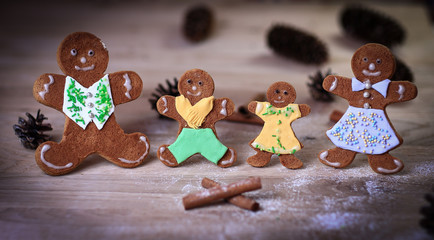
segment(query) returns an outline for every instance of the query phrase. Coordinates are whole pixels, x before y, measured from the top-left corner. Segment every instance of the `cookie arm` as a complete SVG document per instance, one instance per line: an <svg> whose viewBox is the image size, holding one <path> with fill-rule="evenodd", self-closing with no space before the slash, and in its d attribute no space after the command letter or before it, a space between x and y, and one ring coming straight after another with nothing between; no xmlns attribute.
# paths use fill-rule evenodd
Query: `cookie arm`
<svg viewBox="0 0 434 240"><path fill-rule="evenodd" d="M165 95L165 96L160 97L156 104L158 112L163 115L170 118L176 119L180 116L176 109L175 102L175 97L169 95Z"/></svg>
<svg viewBox="0 0 434 240"><path fill-rule="evenodd" d="M403 102L408 101L414 99L417 95L418 91L416 86L412 83L407 81L393 81L392 83L391 81L388 91L388 95L389 103L399 102Z"/></svg>
<svg viewBox="0 0 434 240"><path fill-rule="evenodd" d="M137 73L130 71L122 71L109 74L110 85L111 87L111 91L114 103L116 105L128 102L133 100L139 97L142 91L143 83L141 79Z"/></svg>
<svg viewBox="0 0 434 240"><path fill-rule="evenodd" d="M352 89L351 84L351 80L350 78L342 77L343 76L328 75L324 80L322 85L325 90L332 93L344 98L347 98L351 93Z"/></svg>
<svg viewBox="0 0 434 240"><path fill-rule="evenodd" d="M302 117L306 116L310 114L311 110L310 106L306 104L299 104L299 109L301 113L301 117Z"/></svg>
<svg viewBox="0 0 434 240"><path fill-rule="evenodd" d="M235 106L231 99L227 98L222 98L218 99L215 99L214 102L214 106L212 110L209 114L210 115L216 115L216 121L217 121L221 120L233 114L235 109Z"/></svg>
<svg viewBox="0 0 434 240"><path fill-rule="evenodd" d="M248 104L248 108L249 112L254 113L252 114L256 114L257 101L253 101Z"/></svg>
<svg viewBox="0 0 434 240"><path fill-rule="evenodd" d="M53 108L59 111L62 111L63 105L63 94L65 86L65 81L66 77L62 75L56 74L42 74L35 82L33 88L33 95L36 100L41 103L48 106Z"/></svg>

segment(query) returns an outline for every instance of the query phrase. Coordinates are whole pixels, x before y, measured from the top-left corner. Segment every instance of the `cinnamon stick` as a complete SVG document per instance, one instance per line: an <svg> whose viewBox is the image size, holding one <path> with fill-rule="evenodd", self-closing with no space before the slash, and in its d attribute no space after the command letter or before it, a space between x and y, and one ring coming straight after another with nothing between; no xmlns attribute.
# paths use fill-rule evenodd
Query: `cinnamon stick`
<svg viewBox="0 0 434 240"><path fill-rule="evenodd" d="M224 186L218 186L205 190L201 192L189 194L183 198L183 205L186 210L205 205L212 202L216 200L223 199L238 195L244 192L256 190L261 188L261 181L259 177L250 177L246 179L235 183Z"/></svg>
<svg viewBox="0 0 434 240"><path fill-rule="evenodd" d="M242 195L238 195L236 196L230 197L225 199L225 200L234 205L247 210L256 211L259 209L259 203L253 200ZM208 189L213 187L220 186L220 184L208 178L204 178L202 181L202 185L203 187Z"/></svg>

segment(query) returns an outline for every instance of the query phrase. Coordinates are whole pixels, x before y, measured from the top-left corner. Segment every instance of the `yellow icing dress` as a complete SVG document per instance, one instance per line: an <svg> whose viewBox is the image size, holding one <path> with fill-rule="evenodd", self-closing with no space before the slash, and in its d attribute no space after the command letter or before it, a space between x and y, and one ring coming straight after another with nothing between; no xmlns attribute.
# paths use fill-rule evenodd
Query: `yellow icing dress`
<svg viewBox="0 0 434 240"><path fill-rule="evenodd" d="M277 154L292 154L301 149L300 143L295 136L290 124L295 120L301 117L301 113L298 104L290 104L282 108L276 108L268 102L257 102L257 105L255 113L265 122L262 130L258 137L252 142L252 146L261 150Z"/></svg>

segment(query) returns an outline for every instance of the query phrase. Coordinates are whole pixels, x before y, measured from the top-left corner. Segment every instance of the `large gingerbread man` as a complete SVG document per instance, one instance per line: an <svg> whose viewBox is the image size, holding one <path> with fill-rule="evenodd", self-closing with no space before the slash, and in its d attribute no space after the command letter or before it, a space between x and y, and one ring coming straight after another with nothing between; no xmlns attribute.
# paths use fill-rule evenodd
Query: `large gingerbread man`
<svg viewBox="0 0 434 240"><path fill-rule="evenodd" d="M170 167L175 167L193 155L199 153L210 161L221 167L228 167L234 164L237 156L236 151L232 148L224 146L217 137L215 127L215 123L231 115L234 111L234 104L230 99L226 98L215 99L213 96L214 90L214 81L208 73L199 69L193 69L184 73L181 77L178 83L178 89L180 93L179 97L168 96L164 96L159 99L157 103L157 108L160 113L179 122L178 136L175 142L170 145L161 145L157 153L158 157L163 164Z"/></svg>
<svg viewBox="0 0 434 240"><path fill-rule="evenodd" d="M291 125L294 120L306 116L310 113L310 107L305 104L294 104L296 97L296 92L293 86L286 82L275 82L267 89L267 98L268 102L260 102L254 101L249 103L248 110L261 118L264 122L264 126L258 137L250 141L249 145L257 153L247 159L247 163L255 167L263 167L270 162L272 155L277 154L282 165L290 169L302 168L303 164L294 154L303 147L302 143L298 140L293 131Z"/></svg>
<svg viewBox="0 0 434 240"><path fill-rule="evenodd" d="M391 81L387 78L392 76L395 70L395 58L388 48L380 44L369 43L361 47L354 53L351 63L354 79L331 75L327 76L322 84L324 89L348 100L349 107L341 119L326 134L336 146L336 148L321 152L318 157L323 164L337 168L343 168L350 164L358 153L366 154L371 168L376 172L382 174L392 174L401 171L404 166L401 160L389 154L389 152L401 145L403 141L392 125L385 111L385 107L392 103L408 101L415 98L417 94L417 87L409 81Z"/></svg>
<svg viewBox="0 0 434 240"><path fill-rule="evenodd" d="M37 101L64 113L66 118L62 140L58 143L50 141L41 144L36 151L35 158L38 165L44 172L50 175L62 175L75 169L89 154L96 153L115 164L122 167L136 167L143 162L149 151L149 142L146 136L140 133L125 134L118 124L113 113L116 105L132 101L140 96L143 84L141 79L135 72L123 71L108 74L104 73L108 65L109 57L105 44L97 37L87 32L77 32L69 35L62 41L57 51L57 61L60 68L65 75L54 74L50 73L41 75L34 83L33 94Z"/></svg>

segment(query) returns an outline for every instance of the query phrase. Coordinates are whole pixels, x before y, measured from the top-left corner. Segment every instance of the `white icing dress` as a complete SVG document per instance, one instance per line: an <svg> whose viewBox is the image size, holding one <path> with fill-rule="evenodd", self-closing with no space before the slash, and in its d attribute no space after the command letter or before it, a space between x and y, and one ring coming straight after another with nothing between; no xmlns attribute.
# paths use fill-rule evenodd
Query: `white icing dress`
<svg viewBox="0 0 434 240"><path fill-rule="evenodd" d="M389 122L383 109L373 109L369 107L365 108L361 108L350 106L349 107L340 120L329 130L326 133L332 142L338 147L360 153L369 154L382 154L392 149L401 143L399 140ZM385 98L390 80L386 79L381 82L382 89L373 88L381 93ZM370 84L368 88L355 88L354 86L359 85L358 83L354 82L359 80L353 78L353 92L371 88Z"/></svg>

